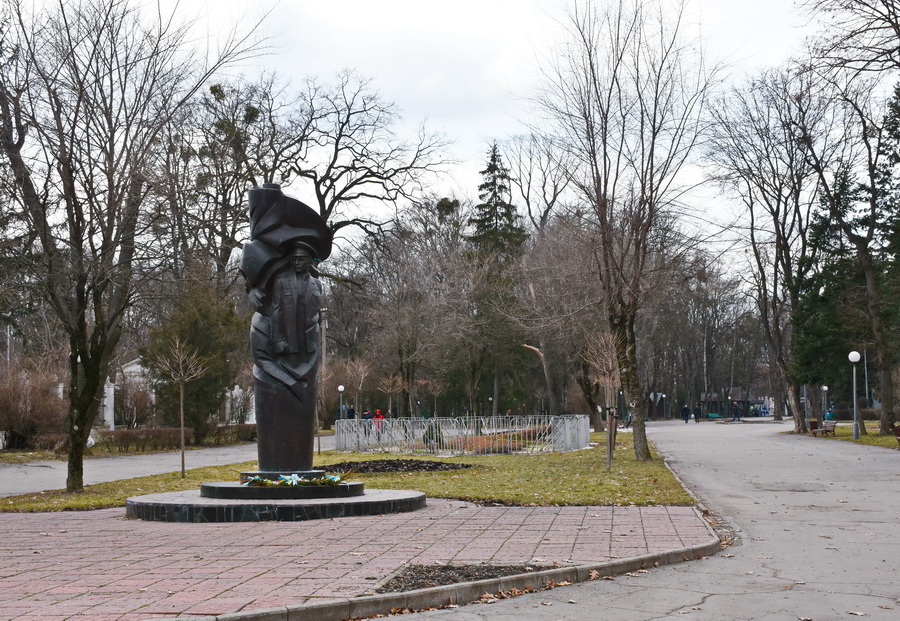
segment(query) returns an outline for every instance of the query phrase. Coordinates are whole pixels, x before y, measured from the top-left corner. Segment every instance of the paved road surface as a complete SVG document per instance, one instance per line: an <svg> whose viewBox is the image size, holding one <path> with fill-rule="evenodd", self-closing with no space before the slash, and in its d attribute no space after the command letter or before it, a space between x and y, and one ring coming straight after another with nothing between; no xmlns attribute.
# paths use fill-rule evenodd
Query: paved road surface
<svg viewBox="0 0 900 621"><path fill-rule="evenodd" d="M900 451L822 439L784 435L788 424L685 424L678 422L649 424L649 434L674 469L709 508L737 529L738 543L715 557L606 581L586 583L487 604L402 616L403 621L510 621L690 619L694 621L721 620L823 620L866 618L886 621L900 619Z"/></svg>
<svg viewBox="0 0 900 621"><path fill-rule="evenodd" d="M157 454L86 459L84 463L84 483L91 484L154 474L181 471L181 451ZM45 490L65 488L67 463L63 461L43 461L16 465L0 463L0 497ZM234 446L210 448L186 451L185 463L188 469L193 468L244 462L258 459L256 443ZM334 436L322 436L322 450L328 450L334 448Z"/></svg>

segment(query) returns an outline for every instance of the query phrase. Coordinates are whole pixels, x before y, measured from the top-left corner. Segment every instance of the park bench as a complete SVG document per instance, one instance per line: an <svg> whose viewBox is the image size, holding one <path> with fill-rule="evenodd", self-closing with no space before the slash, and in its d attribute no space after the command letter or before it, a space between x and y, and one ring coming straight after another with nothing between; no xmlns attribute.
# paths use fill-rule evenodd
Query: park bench
<svg viewBox="0 0 900 621"><path fill-rule="evenodd" d="M720 419L722 418L720 414L716 413L709 413L708 412L707 417L712 420L716 419Z"/></svg>
<svg viewBox="0 0 900 621"><path fill-rule="evenodd" d="M894 425L892 429L893 432L898 442L898 445L900 445L900 425Z"/></svg>
<svg viewBox="0 0 900 621"><path fill-rule="evenodd" d="M823 437L828 435L829 433L834 436L835 434L836 421L824 421L822 427L818 429L818 425L814 426L810 424L810 431L814 436L818 436L820 432L823 436ZM809 421L811 423L814 421Z"/></svg>

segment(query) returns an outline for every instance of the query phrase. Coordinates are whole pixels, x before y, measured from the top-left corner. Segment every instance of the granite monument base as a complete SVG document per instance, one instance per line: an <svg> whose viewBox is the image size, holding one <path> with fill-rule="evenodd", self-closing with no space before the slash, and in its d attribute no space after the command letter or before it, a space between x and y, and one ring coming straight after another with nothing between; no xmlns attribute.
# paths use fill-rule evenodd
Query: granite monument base
<svg viewBox="0 0 900 621"><path fill-rule="evenodd" d="M202 497L195 491L171 492L152 494L129 498L126 502L126 518L150 521L193 523L274 521L300 521L341 517L376 515L414 511L425 507L427 498L423 492L403 490L368 490L362 495L339 498L277 499L234 499ZM283 489L270 487L263 490Z"/></svg>
<svg viewBox="0 0 900 621"><path fill-rule="evenodd" d="M364 494L364 484L360 482L343 482L332 485L267 486L246 486L234 481L218 482L202 483L200 491L201 497L208 498L231 499L253 499L260 500L341 498L359 496Z"/></svg>

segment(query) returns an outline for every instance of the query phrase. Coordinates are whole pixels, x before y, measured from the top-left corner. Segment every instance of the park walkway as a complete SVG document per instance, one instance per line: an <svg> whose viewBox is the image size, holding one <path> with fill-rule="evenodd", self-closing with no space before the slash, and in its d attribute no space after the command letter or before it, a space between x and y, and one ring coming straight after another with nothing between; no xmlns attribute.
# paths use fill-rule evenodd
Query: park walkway
<svg viewBox="0 0 900 621"><path fill-rule="evenodd" d="M707 545L713 536L692 507L487 507L459 501L429 499L427 508L412 513L291 523L177 524L125 520L123 509L41 514L0 514L0 619L59 621L64 619L123 620L154 619L255 611L360 596L406 563L482 563L589 564Z"/></svg>
<svg viewBox="0 0 900 621"><path fill-rule="evenodd" d="M786 434L792 423L686 425L680 422L648 424L649 436L674 470L713 513L737 532L736 545L703 561L655 568L646 573L622 576L613 581L592 582L483 605L400 616L403 621L464 621L629 620L686 619L692 621L754 620L776 621L865 619L891 621L900 618L900 451L833 440Z"/></svg>
<svg viewBox="0 0 900 621"><path fill-rule="evenodd" d="M341 602L355 601L406 564L473 564L477 563L588 566L680 560L717 548L717 539L692 507L515 507L481 506L459 501L429 499L425 510L402 514L291 523L174 524L126 520L123 509L37 514L0 514L0 619L83 620L198 618L243 615L244 619L302 618L287 611L315 603L321 607L306 618L340 618ZM87 481L96 482L177 470L181 462L178 452L165 454L88 460L85 468ZM0 465L0 494L30 492L61 487L65 477L64 463L37 463L22 466ZM255 458L255 445L189 452L188 467L246 461ZM333 438L325 438L322 445L326 450Z"/></svg>
<svg viewBox="0 0 900 621"><path fill-rule="evenodd" d="M128 478L181 471L181 455L179 451L170 452L140 455L127 455L99 458L89 458L84 461L84 483L88 485ZM54 489L65 489L67 464L63 461L39 461L22 464L10 464L0 463L0 497ZM187 450L185 460L187 469L253 461L257 459L257 447L255 443L229 446ZM322 451L334 449L334 435L320 437Z"/></svg>

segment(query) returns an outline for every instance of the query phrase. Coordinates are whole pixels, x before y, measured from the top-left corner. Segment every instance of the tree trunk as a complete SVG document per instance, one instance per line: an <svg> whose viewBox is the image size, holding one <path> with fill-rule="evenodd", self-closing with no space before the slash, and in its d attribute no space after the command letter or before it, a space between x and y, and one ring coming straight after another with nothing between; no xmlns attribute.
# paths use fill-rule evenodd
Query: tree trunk
<svg viewBox="0 0 900 621"><path fill-rule="evenodd" d="M70 365L69 407L66 422L69 447L66 492L82 492L84 487L83 476L83 457L87 441L98 412L107 375L110 353L116 346L120 332L114 328L111 332L107 332L96 326L92 335L85 331L74 336L70 335ZM90 350L86 347L84 342L88 337L93 341Z"/></svg>
<svg viewBox="0 0 900 621"><path fill-rule="evenodd" d="M801 404L800 393L800 386L795 382L786 381L789 404L793 414L794 426L793 434L807 433L808 429L805 421Z"/></svg>
<svg viewBox="0 0 900 621"><path fill-rule="evenodd" d="M866 284L866 299L868 307L872 332L878 359L878 373L880 393L882 406L879 422L879 434L892 435L894 407L893 382L892 372L894 355L883 323L881 293L874 265L874 261L868 247L862 248L857 245L857 253L865 274ZM860 433L864 433L864 425L860 424Z"/></svg>
<svg viewBox="0 0 900 621"><path fill-rule="evenodd" d="M181 381L179 384L179 395L180 417L180 439L181 461L181 478L185 478L186 475L185 470L185 431L184 408L184 402L185 382Z"/></svg>
<svg viewBox="0 0 900 621"><path fill-rule="evenodd" d="M635 318L633 312L621 313L611 311L609 317L611 330L615 338L616 350L620 373L620 379L625 401L625 407L630 409L632 414L632 425L635 456L638 461L647 461L652 459L646 435L643 391L641 389L640 382L637 370L636 341L634 326Z"/></svg>
<svg viewBox="0 0 900 621"><path fill-rule="evenodd" d="M596 433L605 430L605 414L603 410L597 402L594 396L593 384L590 378L589 370L590 366L587 362L581 361L578 365L578 372L576 376L576 380L589 407L589 413L591 425Z"/></svg>
<svg viewBox="0 0 900 621"><path fill-rule="evenodd" d="M769 383L773 398L773 406L774 412L772 412L774 421L783 421L784 405L784 383L781 377L780 369L775 365L774 371L777 377L773 377L770 373L770 379Z"/></svg>
<svg viewBox="0 0 900 621"><path fill-rule="evenodd" d="M497 366L495 366L494 369L493 391L492 410L491 415L495 417L498 415L499 403L499 370Z"/></svg>
<svg viewBox="0 0 900 621"><path fill-rule="evenodd" d="M68 460L66 488L66 492L82 492L84 487L83 476L83 458L87 441L99 408L100 400L100 391L95 391L90 404L85 405L83 396L86 391L82 390L82 396L70 398L70 405L67 418Z"/></svg>
<svg viewBox="0 0 900 621"><path fill-rule="evenodd" d="M544 353L544 349L543 340L540 341L540 347L536 347L526 344L522 344L522 347L535 353L538 357L540 361L545 381L545 386L549 404L549 412L551 416L558 416L560 413L560 406L555 384L549 362Z"/></svg>

